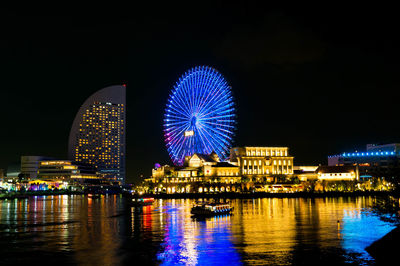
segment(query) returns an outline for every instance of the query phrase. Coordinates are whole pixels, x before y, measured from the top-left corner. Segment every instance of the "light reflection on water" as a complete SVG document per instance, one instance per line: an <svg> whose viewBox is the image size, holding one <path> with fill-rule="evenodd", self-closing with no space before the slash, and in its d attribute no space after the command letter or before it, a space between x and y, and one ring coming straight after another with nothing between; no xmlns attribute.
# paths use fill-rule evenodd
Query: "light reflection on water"
<svg viewBox="0 0 400 266"><path fill-rule="evenodd" d="M152 264L171 265L177 264L188 265L218 265L261 264L273 265L333 263L340 264L351 261L360 264L372 264L372 259L363 249L395 227L371 214L369 207L372 203L372 197L358 197L307 199L298 198L284 199L236 199L230 201L235 208L233 214L203 219L195 219L190 216L190 208L195 200L183 199L158 200L151 206L136 208L127 206L125 199L118 196L109 196L98 199L91 199L84 196L47 196L18 200L0 201L0 250L1 264L53 262L59 264L104 265Z"/></svg>
<svg viewBox="0 0 400 266"><path fill-rule="evenodd" d="M207 219L199 219L191 218L190 211L191 201L187 200L176 201L167 202L160 212L165 217L165 221L163 222L164 242L161 246L163 250L156 255L162 265L173 265L177 264L192 265L207 265L205 264L214 265L218 264L229 265L236 265L240 263L240 258L235 249L233 243L231 228L231 216L227 215L219 216Z"/></svg>

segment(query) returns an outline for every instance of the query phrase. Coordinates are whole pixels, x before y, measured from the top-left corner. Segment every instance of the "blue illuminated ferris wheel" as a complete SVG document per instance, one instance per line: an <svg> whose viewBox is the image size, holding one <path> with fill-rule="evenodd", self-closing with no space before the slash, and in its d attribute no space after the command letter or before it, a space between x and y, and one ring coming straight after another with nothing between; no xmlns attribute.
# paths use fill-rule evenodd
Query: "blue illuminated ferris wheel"
<svg viewBox="0 0 400 266"><path fill-rule="evenodd" d="M222 75L213 68L206 66L200 66L191 69L181 76L171 92L167 103L164 118L164 135L168 152L175 165L183 165L186 156L196 153L208 154L215 152L222 161L228 157L231 146L236 124L235 107L232 94L230 87Z"/></svg>

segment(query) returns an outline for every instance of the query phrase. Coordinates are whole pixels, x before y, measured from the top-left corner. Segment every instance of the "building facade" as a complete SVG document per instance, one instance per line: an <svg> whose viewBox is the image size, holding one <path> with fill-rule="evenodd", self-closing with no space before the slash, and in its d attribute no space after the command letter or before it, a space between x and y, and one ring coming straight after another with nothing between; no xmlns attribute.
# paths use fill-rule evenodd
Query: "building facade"
<svg viewBox="0 0 400 266"><path fill-rule="evenodd" d="M49 161L44 161L40 162L38 170L38 179L45 181L61 181L65 182L88 183L95 183L101 181L102 177L96 173L96 170L92 167L88 165L79 164L68 160L53 160Z"/></svg>
<svg viewBox="0 0 400 266"><path fill-rule="evenodd" d="M285 177L293 175L293 157L289 155L287 147L240 147L231 149L231 156L229 161L221 162L217 154L214 152L208 155L196 153L191 156L186 156L184 165L180 167L176 167L167 165L162 166L158 164L152 171L152 177L147 180L158 185L156 192L164 191L168 193L197 192L209 192L248 191L257 187L266 185L267 183L276 182L278 176Z"/></svg>
<svg viewBox="0 0 400 266"><path fill-rule="evenodd" d="M294 175L298 177L299 181L308 181L317 180L318 178L318 176L316 170L317 170L319 166L295 166L293 167L294 171Z"/></svg>
<svg viewBox="0 0 400 266"><path fill-rule="evenodd" d="M107 87L91 95L84 103L79 110L74 120L69 137L69 159L76 162L93 166L99 172L107 179L124 184L125 180L126 120L126 89L123 84L122 86L113 86Z"/></svg>
<svg viewBox="0 0 400 266"><path fill-rule="evenodd" d="M262 176L283 175L289 175L293 174L293 161L294 157L290 156L288 151L288 147L236 147L231 149L230 154L230 161L238 165L240 169L240 174L246 176L254 176L258 177Z"/></svg>
<svg viewBox="0 0 400 266"><path fill-rule="evenodd" d="M171 166L167 165L163 166L157 165L152 171L152 178L147 181L158 184L155 190L157 192L176 193L213 192L236 191L240 185L241 179L239 167L229 162L221 162L217 154L213 152L209 155L196 153L191 156L186 156L184 161L185 161L183 166Z"/></svg>
<svg viewBox="0 0 400 266"><path fill-rule="evenodd" d="M335 181L354 181L359 179L358 176L358 171L356 166L320 166L316 171L318 176L318 180Z"/></svg>

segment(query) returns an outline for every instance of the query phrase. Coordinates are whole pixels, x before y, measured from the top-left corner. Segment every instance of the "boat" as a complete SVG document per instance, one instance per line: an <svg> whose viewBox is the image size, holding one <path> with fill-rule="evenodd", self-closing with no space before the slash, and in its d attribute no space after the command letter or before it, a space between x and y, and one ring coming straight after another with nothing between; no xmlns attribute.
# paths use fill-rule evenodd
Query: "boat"
<svg viewBox="0 0 400 266"><path fill-rule="evenodd" d="M230 214L233 210L234 208L227 203L197 203L192 207L191 212L191 214L195 215L204 216L209 216L226 214Z"/></svg>
<svg viewBox="0 0 400 266"><path fill-rule="evenodd" d="M152 205L153 201L154 203L154 198L133 198L131 202L132 205L135 206L145 206Z"/></svg>

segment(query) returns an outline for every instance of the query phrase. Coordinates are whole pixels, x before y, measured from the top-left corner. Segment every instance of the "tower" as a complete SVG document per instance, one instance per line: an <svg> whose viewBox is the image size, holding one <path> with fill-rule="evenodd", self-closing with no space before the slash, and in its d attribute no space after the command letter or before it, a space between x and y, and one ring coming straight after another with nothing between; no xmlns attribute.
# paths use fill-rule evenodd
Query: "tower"
<svg viewBox="0 0 400 266"><path fill-rule="evenodd" d="M116 85L107 87L96 92L89 97L80 108L75 118L70 131L68 153L69 159L76 162L94 166L100 174L111 181L117 181L124 184L125 178L125 151L126 147L125 143L126 129L126 89L125 85Z"/></svg>

